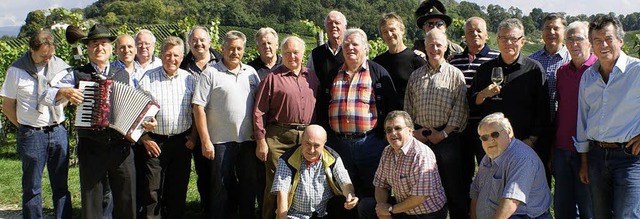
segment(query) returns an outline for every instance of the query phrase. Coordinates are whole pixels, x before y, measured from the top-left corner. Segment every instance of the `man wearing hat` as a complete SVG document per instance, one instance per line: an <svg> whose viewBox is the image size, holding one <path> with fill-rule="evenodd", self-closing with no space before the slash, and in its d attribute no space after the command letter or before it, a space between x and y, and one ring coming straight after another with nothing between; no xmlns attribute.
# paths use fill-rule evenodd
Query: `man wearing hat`
<svg viewBox="0 0 640 219"><path fill-rule="evenodd" d="M451 25L453 19L446 14L446 9L443 4L443 3L438 0L424 0L419 6L414 15L418 27L422 29L425 33L435 28L440 29L443 31L446 31L447 27ZM463 49L460 45L448 40L448 46L444 56L448 61L448 57L454 54L463 52ZM424 45L424 40L416 40L414 43L414 48L412 49L422 52L423 54L427 54ZM427 55L425 55L425 60L428 60Z"/></svg>
<svg viewBox="0 0 640 219"><path fill-rule="evenodd" d="M62 103L48 105L44 101L50 96L46 96L46 90L52 80L57 76L65 75L69 66L64 61L54 55L56 47L53 35L47 31L41 31L32 36L29 42L29 50L9 67L0 95L3 99L2 110L8 120L18 128L16 140L18 153L22 162L22 212L23 218L42 218L42 180L44 167L47 166L52 194L55 218L71 218L71 200L68 188L68 144L67 129L61 123L65 120Z"/></svg>
<svg viewBox="0 0 640 219"><path fill-rule="evenodd" d="M81 210L82 218L103 218L103 213L108 214L112 212L105 212L103 208L103 191L105 187L103 183L108 183L113 195L113 218L135 218L136 214L135 207L135 173L132 147L133 143L126 140L123 135L111 128L102 129L78 129L78 152L82 207ZM82 91L78 87L79 81L105 78L124 83L129 83L129 74L123 69L111 67L109 62L113 49L111 42L116 38L104 27L98 24L92 27L86 38L81 39L82 43L86 45L90 63L75 69L64 76L51 92L57 92L55 101L69 101L73 104L80 105L84 99Z"/></svg>

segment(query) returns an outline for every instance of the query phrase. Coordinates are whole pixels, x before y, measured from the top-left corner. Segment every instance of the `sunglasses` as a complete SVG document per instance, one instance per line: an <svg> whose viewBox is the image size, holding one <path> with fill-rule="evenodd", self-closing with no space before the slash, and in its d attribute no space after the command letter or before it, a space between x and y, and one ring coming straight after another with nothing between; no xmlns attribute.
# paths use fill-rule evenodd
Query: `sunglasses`
<svg viewBox="0 0 640 219"><path fill-rule="evenodd" d="M446 24L445 23L444 21L436 21L434 22L425 22L423 26L428 26L430 28L436 27L440 27Z"/></svg>
<svg viewBox="0 0 640 219"><path fill-rule="evenodd" d="M483 141L488 141L491 139L489 138L494 139L495 139L499 137L500 135L499 131L494 131L496 132L493 132L488 135L484 135L480 136L480 139Z"/></svg>
<svg viewBox="0 0 640 219"><path fill-rule="evenodd" d="M388 127L384 129L385 133L390 134L394 132L399 132L403 130L404 128L408 128L406 127L394 126L396 127Z"/></svg>

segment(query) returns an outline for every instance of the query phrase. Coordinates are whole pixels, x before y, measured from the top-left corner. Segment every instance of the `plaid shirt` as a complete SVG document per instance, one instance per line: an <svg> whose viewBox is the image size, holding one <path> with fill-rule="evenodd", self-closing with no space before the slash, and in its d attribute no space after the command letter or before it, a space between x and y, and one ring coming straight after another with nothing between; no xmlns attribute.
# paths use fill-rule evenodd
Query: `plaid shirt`
<svg viewBox="0 0 640 219"><path fill-rule="evenodd" d="M322 161L320 160L308 167L304 161L301 164L299 181L294 194L290 209L288 211L288 216L294 218L307 219L311 218L313 212L317 212L320 217L327 215L326 208L328 202L334 195L329 185L327 177L323 168ZM291 170L283 159L279 159L273 184L271 189L271 193L280 192L284 192L288 194L291 188L293 176ZM345 168L341 158L337 158L332 172L334 178L337 182L339 187L347 183L351 183L347 170Z"/></svg>
<svg viewBox="0 0 640 219"><path fill-rule="evenodd" d="M439 69L434 69L428 64L414 71L409 79L405 96L405 101L404 108L414 120L416 124L425 127L440 127L446 125L458 127L457 132L461 131L465 128L469 110L466 95L466 88L463 74L460 70L443 61Z"/></svg>
<svg viewBox="0 0 640 219"><path fill-rule="evenodd" d="M570 55L568 51L564 45L559 51L554 54L549 54L544 48L530 55L529 57L541 63L546 75L546 80L548 84L548 91L550 104L551 121L555 121L555 116L557 109L556 81L556 72L558 68L571 60Z"/></svg>
<svg viewBox="0 0 640 219"><path fill-rule="evenodd" d="M338 133L364 133L373 129L377 122L377 111L375 103L374 89L372 85L372 79L366 61L357 73L347 73L345 64L338 73L334 81L331 90L331 100L329 104L329 120L331 128Z"/></svg>
<svg viewBox="0 0 640 219"><path fill-rule="evenodd" d="M156 116L158 125L152 132L160 135L175 135L183 133L191 127L192 123L192 113L191 100L196 84L196 78L191 74L183 69L179 69L174 76L170 77L166 74L162 67L147 72L140 80L139 85L139 89L150 93L160 106L160 110Z"/></svg>
<svg viewBox="0 0 640 219"><path fill-rule="evenodd" d="M403 213L410 215L427 214L440 210L446 202L446 197L441 182L435 156L430 148L413 137L396 153L391 146L387 146L383 151L379 166L375 174L373 185L376 187L386 189L393 189L398 204L412 196L426 196L425 202L415 208L409 210Z"/></svg>

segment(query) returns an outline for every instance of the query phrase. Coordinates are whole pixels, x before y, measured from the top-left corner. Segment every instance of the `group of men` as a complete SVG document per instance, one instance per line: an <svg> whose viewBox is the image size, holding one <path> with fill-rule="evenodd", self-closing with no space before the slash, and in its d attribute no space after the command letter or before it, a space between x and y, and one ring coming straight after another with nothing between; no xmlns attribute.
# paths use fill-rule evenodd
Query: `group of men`
<svg viewBox="0 0 640 219"><path fill-rule="evenodd" d="M178 218L184 215L187 188L193 156L203 218L255 218L257 199L260 218L468 218L551 218L550 176L555 177L554 213L556 218L640 218L637 187L640 144L637 109L640 61L621 52L624 32L617 18L597 15L591 23L575 22L568 25L559 13L547 14L542 29L545 47L527 58L520 53L526 39L521 21L507 18L498 25L497 41L499 51L489 48L486 22L479 16L465 21L465 49L447 39L446 29L452 22L440 0L426 0L419 5L415 15L417 25L425 31L425 39L410 49L404 43L405 26L401 17L394 13L384 14L378 22L379 32L390 50L368 61L367 33L357 28L347 29L347 18L338 11L330 11L324 21L328 42L313 49L304 66L305 42L292 35L279 42L278 35L272 28L260 28L254 37L260 56L247 64L242 63L247 36L237 30L225 33L221 53L212 48L208 28L196 25L187 35L189 52L185 55L183 39L169 36L160 46L159 58L155 56L156 39L148 29L133 35L112 36L106 28L96 24L81 41L86 45L89 63L74 70L54 55L56 46L51 33L43 31L30 38L29 51L9 68L2 90L4 115L18 128L17 149L23 163L23 217L42 218L41 178L45 164L49 171L56 218L70 218L71 202L67 184L68 142L62 107L82 104L85 97L78 81L111 79L147 92L161 107L156 117L143 124L146 132L138 142L129 142L113 128L77 129L83 218ZM109 64L114 42L117 60Z"/></svg>

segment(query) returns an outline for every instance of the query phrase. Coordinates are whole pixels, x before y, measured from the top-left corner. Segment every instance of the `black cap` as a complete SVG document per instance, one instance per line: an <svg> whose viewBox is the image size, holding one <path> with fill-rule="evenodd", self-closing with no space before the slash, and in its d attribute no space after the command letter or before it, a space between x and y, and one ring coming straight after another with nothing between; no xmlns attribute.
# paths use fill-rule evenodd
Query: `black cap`
<svg viewBox="0 0 640 219"><path fill-rule="evenodd" d="M450 26L452 22L452 18L446 15L446 9L443 4L443 3L438 0L426 0L421 3L416 11L414 16L416 20L418 27L422 29L423 26L426 21L431 18L439 18L443 20L447 26Z"/></svg>
<svg viewBox="0 0 640 219"><path fill-rule="evenodd" d="M101 25L97 24L92 27L87 35L87 37L80 40L82 43L86 44L91 40L105 38L111 40L109 41L114 41L116 38L116 36L111 35L110 31L105 27Z"/></svg>

